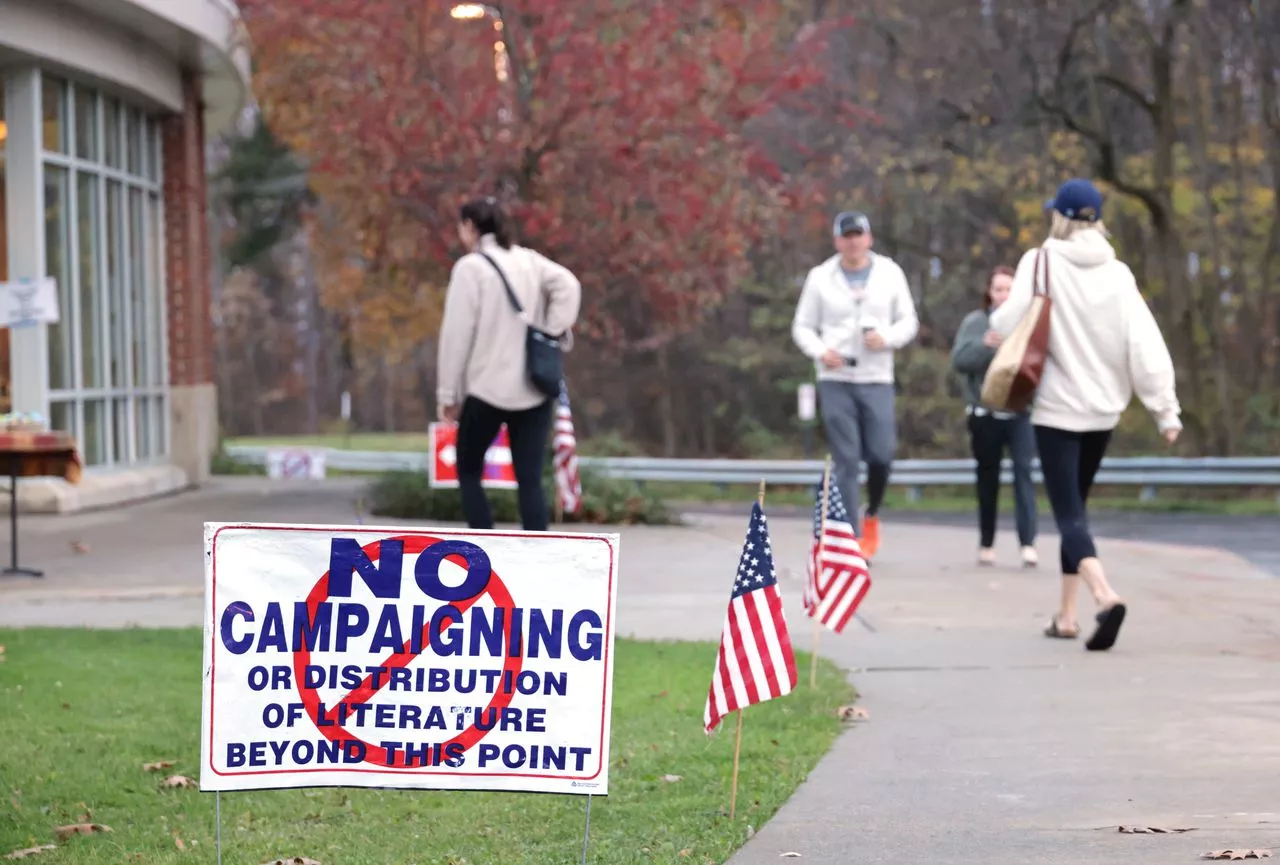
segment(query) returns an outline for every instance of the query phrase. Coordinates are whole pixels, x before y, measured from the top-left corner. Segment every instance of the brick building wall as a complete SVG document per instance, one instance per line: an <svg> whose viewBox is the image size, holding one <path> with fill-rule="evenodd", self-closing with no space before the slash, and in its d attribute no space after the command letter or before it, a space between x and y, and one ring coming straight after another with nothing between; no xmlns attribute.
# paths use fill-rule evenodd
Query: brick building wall
<svg viewBox="0 0 1280 865"><path fill-rule="evenodd" d="M199 75L184 70L182 84L184 108L181 114L171 115L163 121L162 132L168 351L170 395L170 441L172 462L186 473L189 483L200 484L208 478L211 458L218 445L217 397L214 382L214 348L205 161L204 112Z"/></svg>
<svg viewBox="0 0 1280 865"><path fill-rule="evenodd" d="M165 231L168 308L168 346L171 386L197 385L213 382L213 343L209 255L206 213L207 192L205 166L203 110L199 79L189 71L183 71L184 112L165 119L162 129L164 179Z"/></svg>

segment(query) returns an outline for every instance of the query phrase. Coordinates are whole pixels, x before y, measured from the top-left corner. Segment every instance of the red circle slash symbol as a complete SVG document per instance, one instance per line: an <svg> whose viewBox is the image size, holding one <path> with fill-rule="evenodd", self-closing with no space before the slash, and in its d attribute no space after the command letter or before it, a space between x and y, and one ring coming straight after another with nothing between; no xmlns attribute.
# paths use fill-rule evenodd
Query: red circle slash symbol
<svg viewBox="0 0 1280 865"><path fill-rule="evenodd" d="M435 768L430 766L409 765L403 752L398 753L394 761L389 759L386 748L364 741L335 722L343 716L342 705L348 707L346 717L356 717L349 712L349 707L368 702L389 682L391 669L406 667L419 656L411 653L412 640L379 664L381 685L373 687L373 674L366 676L362 683L326 712L327 719L335 723L320 725L320 698L317 690L306 686L305 671L311 660L311 651L306 645L294 655L294 671L301 700L311 720L328 739L337 743L358 742L365 747L365 762L391 768ZM489 596L496 607L505 609L503 645L509 641L514 601L498 574L491 571L486 589L472 598L451 602L462 613L485 596ZM320 604L329 598L329 573L325 572L306 598L309 621L313 623ZM420 535L406 535L385 539L403 541L405 556L418 555L441 539ZM474 724L441 745L440 753L454 743L461 744L464 750L471 748L491 731L478 729ZM481 715L487 715L492 709L495 715L510 704L513 695L499 686ZM503 679L514 683L522 669L523 652L518 656L505 658ZM380 541L374 541L361 548L371 561L377 561L380 551ZM430 623L423 627L420 644L425 652L430 650ZM465 568L467 564L461 556L453 555L445 559ZM441 629L453 624L452 616L441 620Z"/></svg>

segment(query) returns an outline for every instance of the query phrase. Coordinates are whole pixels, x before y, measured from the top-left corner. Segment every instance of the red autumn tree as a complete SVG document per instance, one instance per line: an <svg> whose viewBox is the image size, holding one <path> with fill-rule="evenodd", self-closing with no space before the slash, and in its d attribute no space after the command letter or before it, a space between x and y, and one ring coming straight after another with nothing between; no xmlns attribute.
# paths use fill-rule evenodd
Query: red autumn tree
<svg viewBox="0 0 1280 865"><path fill-rule="evenodd" d="M811 25L797 29L789 19L792 5L774 0L514 0L495 6L456 5L448 0L240 0L255 46L258 94L273 130L308 162L316 188L331 211L325 243L345 265L335 301L349 310L371 304L396 311L380 317L393 325L421 307L420 321L432 321L449 267L459 252L454 230L459 202L478 194L499 194L518 219L521 240L561 260L584 280L585 333L620 348L652 348L689 327L742 276L752 243L791 212L804 192L748 135L749 125L818 85L823 33Z"/></svg>

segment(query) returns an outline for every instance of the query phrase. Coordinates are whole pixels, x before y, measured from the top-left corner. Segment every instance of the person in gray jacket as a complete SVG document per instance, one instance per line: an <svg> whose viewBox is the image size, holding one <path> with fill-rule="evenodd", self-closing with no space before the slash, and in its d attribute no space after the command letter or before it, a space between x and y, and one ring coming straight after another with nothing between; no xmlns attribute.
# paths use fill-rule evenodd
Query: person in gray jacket
<svg viewBox="0 0 1280 865"><path fill-rule="evenodd" d="M871 559L880 547L879 511L886 490L897 441L895 412L894 351L908 345L918 333L918 317L903 269L890 258L872 252L873 238L868 216L852 210L838 214L832 227L836 254L808 272L793 320L792 335L797 346L815 362L820 406L828 441L834 457L836 482L851 519L859 513L859 463L867 463L867 506L857 531L864 558Z"/></svg>
<svg viewBox="0 0 1280 865"><path fill-rule="evenodd" d="M981 391L985 374L1004 338L989 327L989 314L1008 299L1014 276L1013 268L1001 265L992 272L979 309L968 314L958 329L951 354L952 368L963 376L971 450L976 463L976 484L980 533L979 564L990 565L995 561L994 547L1002 460L1005 448L1009 449L1013 464L1016 523L1023 566L1033 567L1038 564L1035 542L1037 530L1037 508L1035 487L1032 478L1032 464L1036 453L1035 436L1028 413L1015 414L990 410L981 404Z"/></svg>

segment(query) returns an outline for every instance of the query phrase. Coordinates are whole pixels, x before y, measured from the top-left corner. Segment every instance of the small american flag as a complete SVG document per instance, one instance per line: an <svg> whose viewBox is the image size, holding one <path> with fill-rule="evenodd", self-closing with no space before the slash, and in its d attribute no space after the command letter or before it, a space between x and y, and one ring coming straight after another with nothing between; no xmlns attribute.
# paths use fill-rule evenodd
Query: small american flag
<svg viewBox="0 0 1280 865"><path fill-rule="evenodd" d="M806 613L839 634L852 617L871 586L869 572L837 485L832 481L829 485L826 523L822 520L822 492L820 487L816 502L804 600Z"/></svg>
<svg viewBox="0 0 1280 865"><path fill-rule="evenodd" d="M795 661L774 568L765 515L758 501L753 507L750 523L735 580L704 714L704 728L709 734L729 712L791 693L797 681Z"/></svg>
<svg viewBox="0 0 1280 865"><path fill-rule="evenodd" d="M560 396L557 403L554 421L553 448L553 459L554 477L557 495L562 512L572 514L579 512L582 501L582 493L576 448L576 438L567 390L562 381Z"/></svg>

